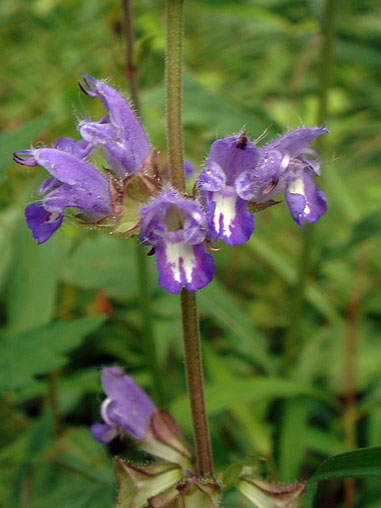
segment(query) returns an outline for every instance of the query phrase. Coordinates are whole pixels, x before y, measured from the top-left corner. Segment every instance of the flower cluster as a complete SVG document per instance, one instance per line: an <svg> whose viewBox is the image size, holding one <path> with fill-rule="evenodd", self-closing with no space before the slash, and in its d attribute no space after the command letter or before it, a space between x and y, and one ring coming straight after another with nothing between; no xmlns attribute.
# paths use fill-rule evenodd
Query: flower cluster
<svg viewBox="0 0 381 508"><path fill-rule="evenodd" d="M184 288L195 291L207 285L213 279L214 269L211 242L221 239L229 247L247 242L254 231L255 223L253 212L276 203L273 198L283 192L292 217L298 225L304 226L304 222L315 223L327 210L324 193L315 186L314 178L320 175L321 161L317 153L308 147L317 137L329 131L324 127L306 127L295 129L259 149L244 133L216 140L212 145L204 168L197 178L194 195L181 194L171 187L165 171L160 172L155 156L156 152L150 145L146 133L132 110L121 94L110 86L89 76L85 76L81 88L89 97L101 99L107 114L98 122L82 121L77 126L82 139L59 138L53 148L23 150L14 154L16 162L28 166L42 165L52 176L40 186L38 202L27 206L25 212L27 223L39 245L48 240L62 224L64 213L69 213L82 222L112 227L115 232L124 234L139 233L141 242L153 248L159 273L159 284L172 293L178 293ZM105 165L100 169L90 162L93 152L103 154ZM188 175L192 175L192 168L187 162L184 169Z"/></svg>

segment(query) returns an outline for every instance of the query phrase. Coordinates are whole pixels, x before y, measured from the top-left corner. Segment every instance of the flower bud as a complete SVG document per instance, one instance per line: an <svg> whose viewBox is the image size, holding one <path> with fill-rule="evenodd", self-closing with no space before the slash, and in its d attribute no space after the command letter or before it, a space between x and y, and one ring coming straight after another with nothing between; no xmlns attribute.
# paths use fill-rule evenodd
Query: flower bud
<svg viewBox="0 0 381 508"><path fill-rule="evenodd" d="M165 411L156 411L152 416L148 427L144 441L141 442L140 447L145 451L153 455L166 460L166 461L178 464L187 469L193 469L193 454L190 446L175 421L170 414Z"/></svg>
<svg viewBox="0 0 381 508"><path fill-rule="evenodd" d="M218 508L220 485L212 481L198 480L194 477L185 480L175 487L150 499L148 507L153 508Z"/></svg>
<svg viewBox="0 0 381 508"><path fill-rule="evenodd" d="M250 500L253 504L259 508L296 508L297 504L297 500L301 495L304 489L305 485L300 483L290 485L286 485L270 483L258 477L242 474L237 484L237 487L244 496Z"/></svg>
<svg viewBox="0 0 381 508"><path fill-rule="evenodd" d="M147 506L149 499L167 491L178 484L182 480L183 474L182 470L179 466L171 464L167 464L143 466L136 466L122 460L118 459L115 469L115 474L119 484L119 490L115 506L115 508L142 508Z"/></svg>

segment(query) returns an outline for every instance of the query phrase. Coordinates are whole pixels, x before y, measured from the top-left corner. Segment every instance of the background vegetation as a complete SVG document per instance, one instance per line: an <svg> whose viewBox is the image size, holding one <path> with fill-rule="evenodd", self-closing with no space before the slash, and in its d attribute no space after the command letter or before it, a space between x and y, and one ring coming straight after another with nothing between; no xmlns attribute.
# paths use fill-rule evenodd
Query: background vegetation
<svg viewBox="0 0 381 508"><path fill-rule="evenodd" d="M380 239L381 217L380 199L381 125L380 121L381 11L372 1L337 1L332 73L327 93L329 134L321 147L326 166L319 182L327 196L329 211L312 232L300 229L292 220L284 203L256 215L256 230L250 242L241 247L223 248L217 255L216 280L199 295L209 411L217 472L239 458L260 455L268 458L263 471L284 482L307 479L325 457L353 447L381 445ZM0 505L6 507L110 508L116 492L111 454L139 457L130 441L112 444L110 449L92 441L88 426L99 419L99 403L103 397L99 380L99 366L121 364L152 395L151 383L138 308L134 241L80 228L68 223L47 244L37 247L23 219L23 206L35 199L34 190L44 177L42 169L16 166L11 159L11 152L29 147L32 141L52 145L57 136L76 136L75 117L101 117L102 104L85 97L75 85L81 71L99 78L111 77L113 85L127 91L124 75L125 47L121 4L116 0L104 2L92 0L2 0L0 7L1 52L0 71L0 168L0 266L2 335L0 341ZM327 61L322 56L325 2L286 0L186 1L184 119L186 156L200 167L212 140L245 128L253 139L267 131L264 142L292 127L317 124L322 100L320 73ZM155 0L136 1L137 58L143 118L152 143L158 147L165 162L165 131L163 73L164 33L163 2ZM154 260L150 257L152 304L156 338L165 380L167 406L189 434L190 422L185 391L178 299L158 288ZM316 506L342 506L355 487L357 507L381 507L381 483L367 479L352 483L326 482L320 485ZM308 282L303 303L301 294L306 255L310 256ZM225 507L238 506L238 494L231 492L226 495Z"/></svg>

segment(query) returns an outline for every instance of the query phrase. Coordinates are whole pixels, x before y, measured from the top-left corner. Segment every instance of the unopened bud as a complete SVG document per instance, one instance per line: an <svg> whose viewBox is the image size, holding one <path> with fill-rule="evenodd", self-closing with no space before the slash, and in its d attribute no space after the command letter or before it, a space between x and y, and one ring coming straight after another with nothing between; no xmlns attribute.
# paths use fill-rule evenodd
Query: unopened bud
<svg viewBox="0 0 381 508"><path fill-rule="evenodd" d="M304 489L305 485L300 483L290 485L286 485L270 483L258 477L246 475L242 475L239 480L237 486L241 493L251 501L258 508L297 508L298 499L301 495Z"/></svg>
<svg viewBox="0 0 381 508"><path fill-rule="evenodd" d="M142 508L148 506L149 499L166 492L179 483L183 477L183 473L180 467L173 464L169 464L142 466L136 466L119 459L115 467L115 474L119 484L119 490L116 503L114 508Z"/></svg>
<svg viewBox="0 0 381 508"><path fill-rule="evenodd" d="M168 412L164 411L156 411L151 418L144 441L139 445L143 450L151 454L166 460L166 461L178 464L187 469L193 470L193 455L192 450L178 426L176 422Z"/></svg>

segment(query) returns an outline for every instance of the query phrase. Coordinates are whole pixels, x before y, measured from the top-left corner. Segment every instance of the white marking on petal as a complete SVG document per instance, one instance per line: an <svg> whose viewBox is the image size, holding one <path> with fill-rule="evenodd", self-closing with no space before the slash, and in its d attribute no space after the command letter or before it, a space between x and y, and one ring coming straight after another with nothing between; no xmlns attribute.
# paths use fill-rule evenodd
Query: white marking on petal
<svg viewBox="0 0 381 508"><path fill-rule="evenodd" d="M171 270L175 281L178 282L184 282L181 278L181 265L184 271L186 282L192 282L192 272L196 265L195 254L194 256L193 246L182 242L176 243L167 243L165 249L167 261L171 266Z"/></svg>
<svg viewBox="0 0 381 508"><path fill-rule="evenodd" d="M218 192L215 192L212 199L216 204L213 221L214 227L217 232L221 235L228 237L230 237L232 233L230 226L234 220L236 216L236 196L233 194L229 196L225 196ZM221 214L222 216L222 232L221 229Z"/></svg>
<svg viewBox="0 0 381 508"><path fill-rule="evenodd" d="M59 211L58 213L51 213L48 221L50 223L56 221L56 220L60 215Z"/></svg>
<svg viewBox="0 0 381 508"><path fill-rule="evenodd" d="M288 189L290 193L295 194L299 194L303 196L305 200L305 206L303 212L303 213L306 217L311 211L311 210L308 203L307 196L305 195L304 186L304 182L302 178L292 180L289 184Z"/></svg>
<svg viewBox="0 0 381 508"><path fill-rule="evenodd" d="M302 179L298 178L296 179L292 179L289 184L288 187L288 191L293 194L302 194L300 195L304 196L304 183Z"/></svg>

